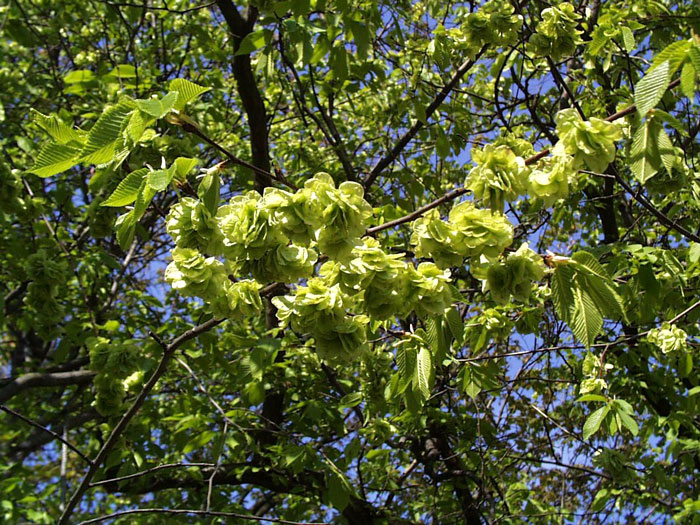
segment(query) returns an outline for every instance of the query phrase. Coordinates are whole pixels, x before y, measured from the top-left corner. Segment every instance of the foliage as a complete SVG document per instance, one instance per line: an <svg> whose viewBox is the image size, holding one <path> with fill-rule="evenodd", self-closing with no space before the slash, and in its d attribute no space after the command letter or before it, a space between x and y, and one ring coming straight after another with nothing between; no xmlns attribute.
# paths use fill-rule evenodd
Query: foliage
<svg viewBox="0 0 700 525"><path fill-rule="evenodd" d="M535 523L593 521L698 523L700 454L698 362L700 250L699 100L700 4L685 1L479 2L320 0L214 2L13 0L0 8L0 240L0 322L3 344L0 348L0 521L10 523L261 521L288 523Z"/></svg>

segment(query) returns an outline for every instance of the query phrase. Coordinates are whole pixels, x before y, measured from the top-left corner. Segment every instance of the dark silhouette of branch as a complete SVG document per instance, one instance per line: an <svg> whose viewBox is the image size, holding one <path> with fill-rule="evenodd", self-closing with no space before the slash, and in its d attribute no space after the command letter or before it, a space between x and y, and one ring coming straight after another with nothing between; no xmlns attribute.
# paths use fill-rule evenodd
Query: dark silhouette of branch
<svg viewBox="0 0 700 525"><path fill-rule="evenodd" d="M78 449L58 434L55 432L28 418L17 412L1 404L0 405L0 410L5 412L44 432L50 435L55 439L57 439L63 443L89 464L93 462Z"/></svg>
<svg viewBox="0 0 700 525"><path fill-rule="evenodd" d="M404 134L387 154L377 162L364 181L364 185L365 189L369 188L376 180L385 168L387 168L399 155L407 145L425 125L421 120L417 120ZM447 83L438 93L435 98L427 107L425 111L426 120L431 117L452 91L459 82L474 65L486 50L486 45L476 55L473 59L466 60L457 70L452 77Z"/></svg>
<svg viewBox="0 0 700 525"><path fill-rule="evenodd" d="M4 402L8 400L24 390L31 388L76 385L90 383L96 374L93 370L78 370L72 371L49 373L28 373L17 377L4 386L0 391L0 403Z"/></svg>
<svg viewBox="0 0 700 525"><path fill-rule="evenodd" d="M240 513L182 509L148 508L146 509L135 509L118 512L81 522L79 525L85 525L102 522L111 519L123 516L139 514L155 514L185 515L208 516L232 518L262 522L267 522L284 524L289 525L330 525L325 522L298 522L275 518L269 518Z"/></svg>

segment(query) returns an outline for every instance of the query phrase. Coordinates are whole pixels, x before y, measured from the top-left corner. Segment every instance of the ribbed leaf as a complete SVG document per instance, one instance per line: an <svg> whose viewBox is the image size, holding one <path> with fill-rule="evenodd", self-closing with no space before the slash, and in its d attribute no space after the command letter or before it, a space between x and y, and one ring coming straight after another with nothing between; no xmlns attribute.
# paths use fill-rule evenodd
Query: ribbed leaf
<svg viewBox="0 0 700 525"><path fill-rule="evenodd" d="M101 164L112 161L116 154L122 150L122 130L126 126L128 117L134 109L133 103L123 102L108 109L103 113L91 129L88 134L86 145L81 152L82 161L86 163Z"/></svg>
<svg viewBox="0 0 700 525"><path fill-rule="evenodd" d="M117 240L119 245L123 250L127 250L131 244L133 240L135 232L136 221L134 217L134 211L132 210L125 214L120 216L115 223Z"/></svg>
<svg viewBox="0 0 700 525"><path fill-rule="evenodd" d="M652 136L653 126L649 121L645 121L637 130L634 135L630 153L630 168L633 173L639 182L643 184L657 173L660 167L660 161L656 147Z"/></svg>
<svg viewBox="0 0 700 525"><path fill-rule="evenodd" d="M669 69L668 73L669 77L678 69L687 55L688 51L692 48L692 43L688 40L680 40L669 45L656 55L653 59L652 65L647 72L647 74L659 67L666 61L669 65Z"/></svg>
<svg viewBox="0 0 700 525"><path fill-rule="evenodd" d="M671 174L676 163L676 152L670 139L662 126L658 126L658 128L656 136L657 144L656 148L663 164L669 174Z"/></svg>
<svg viewBox="0 0 700 525"><path fill-rule="evenodd" d="M134 206L134 218L137 223L141 219L152 199L157 192L144 180L141 185Z"/></svg>
<svg viewBox="0 0 700 525"><path fill-rule="evenodd" d="M696 44L688 49L688 56L696 72L696 73L700 75L700 47Z"/></svg>
<svg viewBox="0 0 700 525"><path fill-rule="evenodd" d="M161 191L167 188L171 181L173 176L174 171L171 169L160 169L152 171L148 175L148 184L153 190L157 191Z"/></svg>
<svg viewBox="0 0 700 525"><path fill-rule="evenodd" d="M629 27L623 26L621 29L622 36L625 49L629 54L634 50L635 46L635 41L634 36L632 31Z"/></svg>
<svg viewBox="0 0 700 525"><path fill-rule="evenodd" d="M460 345L463 343L464 326L463 321L458 311L455 307L451 307L448 311L446 315L447 324L456 342Z"/></svg>
<svg viewBox="0 0 700 525"><path fill-rule="evenodd" d="M686 62L683 66L680 77L680 85L682 93L688 98L692 100L694 98L695 90L695 84L696 72L695 68L691 62Z"/></svg>
<svg viewBox="0 0 700 525"><path fill-rule="evenodd" d="M177 110L182 110L186 104L198 97L204 93L210 90L210 88L206 88L198 85L185 79L179 78L171 81L169 85L169 89L178 93L178 98L173 108Z"/></svg>
<svg viewBox="0 0 700 525"><path fill-rule="evenodd" d="M398 370L401 377L406 378L412 377L414 373L416 365L416 350L414 346L410 344L406 344L397 349L396 358Z"/></svg>
<svg viewBox="0 0 700 525"><path fill-rule="evenodd" d="M179 95L177 91L171 91L161 99L156 99L136 100L135 103L140 110L156 118L161 118L174 108L177 102Z"/></svg>
<svg viewBox="0 0 700 525"><path fill-rule="evenodd" d="M126 133L128 137L134 143L140 140L148 126L152 124L155 120L151 115L139 110L133 112L126 127Z"/></svg>
<svg viewBox="0 0 700 525"><path fill-rule="evenodd" d="M609 412L610 410L609 406L605 405L592 413L587 419L584 425L583 430L583 438L587 439L589 438L598 431L603 421Z"/></svg>
<svg viewBox="0 0 700 525"><path fill-rule="evenodd" d="M646 74L638 83L635 89L634 98L637 110L641 116L645 116L651 109L653 109L663 96L669 84L670 67L667 60Z"/></svg>
<svg viewBox="0 0 700 525"><path fill-rule="evenodd" d="M595 303L589 294L577 285L573 290L574 302L574 306L571 312L571 324L567 323L578 340L587 347L590 347L594 342L596 336L600 333L603 323L603 318Z"/></svg>
<svg viewBox="0 0 700 525"><path fill-rule="evenodd" d="M200 199L205 205L212 215L216 215L220 200L220 179L218 171L212 170L203 177L197 189L198 195Z"/></svg>
<svg viewBox="0 0 700 525"><path fill-rule="evenodd" d="M173 177L177 180L183 180L187 175L197 164L198 160L194 158L182 157L177 157L173 163L170 169L173 170Z"/></svg>
<svg viewBox="0 0 700 525"><path fill-rule="evenodd" d="M610 276L606 270L602 266L594 255L586 251L578 251L571 256L573 260L584 268L586 273L597 276L602 279L610 280Z"/></svg>
<svg viewBox="0 0 700 525"><path fill-rule="evenodd" d="M49 135L57 144L68 144L74 147L78 147L82 146L84 133L76 130L62 121L55 115L44 115L36 110L32 109L33 118L35 123Z"/></svg>
<svg viewBox="0 0 700 525"><path fill-rule="evenodd" d="M560 319L569 324L574 303L574 298L572 289L573 283L574 272L571 266L567 264L559 264L556 268L551 278L552 296L556 312Z"/></svg>
<svg viewBox="0 0 700 525"><path fill-rule="evenodd" d="M147 168L137 170L133 171L126 176L119 184L109 198L102 203L102 206L118 207L128 205L135 201L144 178L148 172Z"/></svg>
<svg viewBox="0 0 700 525"><path fill-rule="evenodd" d="M43 147L39 153L33 166L27 172L33 173L43 178L58 174L70 168L78 163L79 153L79 149L68 145L51 142Z"/></svg>
<svg viewBox="0 0 700 525"><path fill-rule="evenodd" d="M421 347L418 353L416 367L416 376L418 388L424 399L429 398L431 390L431 376L433 369L432 355L429 349L425 347Z"/></svg>
<svg viewBox="0 0 700 525"><path fill-rule="evenodd" d="M617 292L612 281L591 276L584 276L577 276L577 284L590 295L602 316L614 319L625 318L622 299Z"/></svg>

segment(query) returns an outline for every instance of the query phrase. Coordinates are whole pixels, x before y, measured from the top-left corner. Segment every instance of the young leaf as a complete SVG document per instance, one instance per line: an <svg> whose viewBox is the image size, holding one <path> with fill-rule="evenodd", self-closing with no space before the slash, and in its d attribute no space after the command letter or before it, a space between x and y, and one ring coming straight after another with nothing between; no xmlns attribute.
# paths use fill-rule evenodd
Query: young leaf
<svg viewBox="0 0 700 525"><path fill-rule="evenodd" d="M569 324L571 316L571 311L574 304L574 298L572 290L574 273L573 268L567 264L561 264L556 267L551 279L552 297L556 312L560 319Z"/></svg>
<svg viewBox="0 0 700 525"><path fill-rule="evenodd" d="M658 126L658 129L656 137L657 143L657 148L660 158L669 175L671 175L674 167L676 164L676 154L672 143L662 126Z"/></svg>
<svg viewBox="0 0 700 525"><path fill-rule="evenodd" d="M177 91L171 91L161 99L156 99L136 100L135 103L140 110L156 118L161 118L167 114L170 110L174 108L177 102L179 95Z"/></svg>
<svg viewBox="0 0 700 525"><path fill-rule="evenodd" d="M120 247L124 250L128 249L132 242L134 237L136 221L134 218L134 211L132 210L127 213L119 217L115 223L117 240Z"/></svg>
<svg viewBox="0 0 700 525"><path fill-rule="evenodd" d="M265 29L259 29L250 33L249 33L244 37L235 53L236 56L249 54L261 48L265 45Z"/></svg>
<svg viewBox="0 0 700 525"><path fill-rule="evenodd" d="M31 111L33 115L35 123L42 129L58 144L68 144L74 147L78 147L82 146L83 136L84 133L75 130L70 126L62 121L55 115L45 115L33 109Z"/></svg>
<svg viewBox="0 0 700 525"><path fill-rule="evenodd" d="M174 91L178 93L178 97L174 105L174 109L180 111L185 107L185 105L198 97L204 93L210 90L210 88L206 88L198 85L186 79L180 78L171 81L169 85L169 90Z"/></svg>
<svg viewBox="0 0 700 525"><path fill-rule="evenodd" d="M637 179L642 184L654 176L658 172L660 165L660 161L653 137L653 124L649 121L645 121L637 130L634 135L630 153L630 168Z"/></svg>
<svg viewBox="0 0 700 525"><path fill-rule="evenodd" d="M215 215L217 211L220 199L220 178L217 170L212 170L205 175L202 179L197 190L199 198L205 205L209 212L213 215Z"/></svg>
<svg viewBox="0 0 700 525"><path fill-rule="evenodd" d="M587 419L584 425L583 430L583 438L587 439L589 438L598 431L603 421L609 412L610 408L607 404L592 413Z"/></svg>
<svg viewBox="0 0 700 525"><path fill-rule="evenodd" d="M634 98L638 113L643 117L652 109L653 109L663 96L669 84L669 63L665 62L660 65L649 72L639 81L635 89Z"/></svg>
<svg viewBox="0 0 700 525"><path fill-rule="evenodd" d="M148 171L147 167L131 172L120 182L112 194L101 205L103 206L118 207L130 204L136 200L140 188L145 176Z"/></svg>
<svg viewBox="0 0 700 525"><path fill-rule="evenodd" d="M431 375L433 371L432 355L430 351L427 347L421 347L417 357L416 372L417 384L424 399L426 399L430 396L431 388Z"/></svg>
<svg viewBox="0 0 700 525"><path fill-rule="evenodd" d="M634 50L635 46L635 41L633 33L631 29L624 25L621 29L622 36L625 49L629 54Z"/></svg>
<svg viewBox="0 0 700 525"><path fill-rule="evenodd" d="M79 149L63 144L59 144L52 142L43 147L40 151L33 166L27 172L33 173L43 178L58 174L70 168L78 163L79 153Z"/></svg>
<svg viewBox="0 0 700 525"><path fill-rule="evenodd" d="M460 345L463 343L464 331L464 325L461 317L457 309L453 305L448 311L445 317L450 331L456 342Z"/></svg>
<svg viewBox="0 0 700 525"><path fill-rule="evenodd" d="M692 100L694 97L695 92L695 88L696 70L691 62L686 62L683 66L680 77L680 85L682 93L688 98Z"/></svg>
<svg viewBox="0 0 700 525"><path fill-rule="evenodd" d="M148 174L148 184L153 190L157 191L161 191L167 188L171 181L173 177L174 171L170 169L160 169L152 171Z"/></svg>
<svg viewBox="0 0 700 525"><path fill-rule="evenodd" d="M583 343L586 347L590 347L594 343L595 337L599 334L603 324L602 315L590 295L580 287L576 286L573 291L574 299L574 307L572 311L570 327L577 339Z"/></svg>
<svg viewBox="0 0 700 525"><path fill-rule="evenodd" d="M112 161L117 153L123 127L127 124L127 120L134 108L133 102L123 102L108 109L107 109L89 131L86 143L80 154L83 163L102 164Z"/></svg>

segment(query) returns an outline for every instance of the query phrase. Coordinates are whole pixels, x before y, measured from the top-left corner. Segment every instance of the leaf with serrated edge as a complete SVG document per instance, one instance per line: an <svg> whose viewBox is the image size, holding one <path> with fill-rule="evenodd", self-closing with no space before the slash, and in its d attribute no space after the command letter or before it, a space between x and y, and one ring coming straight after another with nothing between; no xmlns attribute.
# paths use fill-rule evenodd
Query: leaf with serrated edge
<svg viewBox="0 0 700 525"><path fill-rule="evenodd" d="M574 308L572 309L571 322L569 325L577 339L588 348L593 344L596 336L600 333L603 323L602 316L590 295L580 287L576 286L573 291L574 301Z"/></svg>
<svg viewBox="0 0 700 525"><path fill-rule="evenodd" d="M695 90L695 86L696 70L691 62L686 62L683 66L680 77L680 85L682 93L688 98L692 100L694 98Z"/></svg>
<svg viewBox="0 0 700 525"><path fill-rule="evenodd" d="M663 127L659 126L657 133L657 149L662 162L670 176L676 163L676 153L671 141Z"/></svg>
<svg viewBox="0 0 700 525"><path fill-rule="evenodd" d="M598 431L605 417L606 417L610 410L609 406L605 405L592 413L587 419L584 425L583 430L583 438L587 439L589 438Z"/></svg>
<svg viewBox="0 0 700 525"><path fill-rule="evenodd" d="M653 145L651 123L648 121L642 124L637 130L634 135L630 153L630 168L640 183L644 183L655 175L658 171L660 160L658 157L658 153Z"/></svg>
<svg viewBox="0 0 700 525"><path fill-rule="evenodd" d="M417 383L421 393L426 400L430 395L431 388L430 383L430 378L433 366L432 361L432 355L429 349L425 347L421 347L418 353L416 367L416 371Z"/></svg>
<svg viewBox="0 0 700 525"><path fill-rule="evenodd" d="M210 90L211 88L202 87L184 78L179 78L171 81L169 85L169 90L178 92L179 96L173 108L180 111L184 108L186 104Z"/></svg>
<svg viewBox="0 0 700 525"><path fill-rule="evenodd" d="M634 98L638 113L643 117L652 109L653 109L663 96L669 84L669 63L665 62L646 74L637 84L635 89Z"/></svg>
<svg viewBox="0 0 700 525"><path fill-rule="evenodd" d="M136 200L140 188L145 176L148 172L148 168L143 168L131 172L121 181L109 198L102 203L102 206L118 207L130 204Z"/></svg>
<svg viewBox="0 0 700 525"><path fill-rule="evenodd" d="M78 160L79 150L70 146L63 144L51 143L46 145L42 148L37 156L35 163L27 172L35 174L40 177L45 178L62 172L77 164Z"/></svg>

